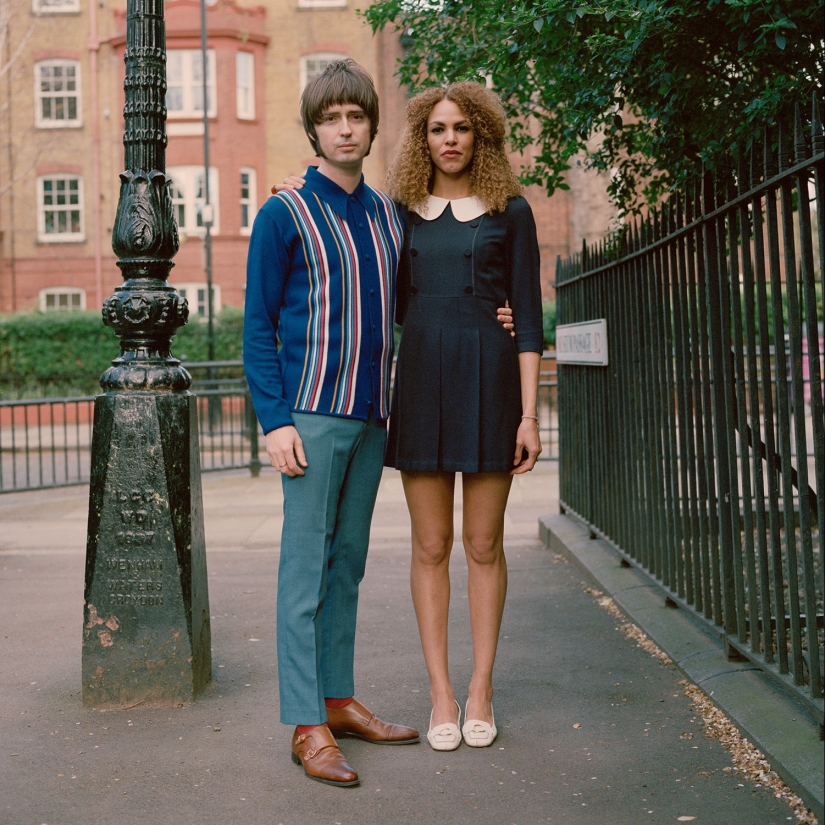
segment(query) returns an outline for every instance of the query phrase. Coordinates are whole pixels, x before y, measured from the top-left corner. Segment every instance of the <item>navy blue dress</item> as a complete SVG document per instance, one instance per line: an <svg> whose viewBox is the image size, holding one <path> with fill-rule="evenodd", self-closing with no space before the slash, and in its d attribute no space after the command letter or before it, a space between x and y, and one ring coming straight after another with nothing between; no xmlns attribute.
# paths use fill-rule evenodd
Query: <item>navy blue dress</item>
<svg viewBox="0 0 825 825"><path fill-rule="evenodd" d="M538 245L532 211L524 197L511 198L504 213L485 214L464 223L455 219L450 204L438 218L427 221L414 212L404 210L405 238L398 274L398 321L404 325L396 368L385 464L405 471L504 472L512 470L516 436L522 414L518 357L519 351L543 352L543 340ZM497 321L496 311L507 299L513 309L516 339Z"/></svg>

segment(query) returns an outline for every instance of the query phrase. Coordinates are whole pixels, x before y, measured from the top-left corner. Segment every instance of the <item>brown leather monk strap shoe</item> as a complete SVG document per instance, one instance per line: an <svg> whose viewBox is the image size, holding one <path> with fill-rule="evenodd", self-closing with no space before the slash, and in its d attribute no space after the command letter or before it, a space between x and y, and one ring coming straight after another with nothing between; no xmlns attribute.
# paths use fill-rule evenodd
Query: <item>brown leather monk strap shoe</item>
<svg viewBox="0 0 825 825"><path fill-rule="evenodd" d="M300 734L296 728L292 741L292 759L294 763L302 765L306 774L310 779L330 785L346 787L358 785L360 781L356 772L344 757L327 725L321 725L305 734Z"/></svg>
<svg viewBox="0 0 825 825"><path fill-rule="evenodd" d="M337 734L346 734L372 743L390 745L400 745L416 743L420 741L419 732L412 728L400 725L383 722L357 701L353 701L343 708L327 708L328 724L330 730Z"/></svg>

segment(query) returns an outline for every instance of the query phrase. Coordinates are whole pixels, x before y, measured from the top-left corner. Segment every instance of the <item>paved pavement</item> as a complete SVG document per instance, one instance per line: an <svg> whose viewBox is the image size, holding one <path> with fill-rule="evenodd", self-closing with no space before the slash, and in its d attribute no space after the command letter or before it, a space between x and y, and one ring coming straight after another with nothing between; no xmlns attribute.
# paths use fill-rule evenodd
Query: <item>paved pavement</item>
<svg viewBox="0 0 825 825"><path fill-rule="evenodd" d="M546 463L529 476L516 479L508 511L506 541L510 583L497 664L495 711L500 735L490 749L436 753L426 744L389 748L343 739L343 749L362 777L361 787L340 790L308 781L289 758L290 729L278 724L274 602L281 509L280 482L271 470L254 479L240 471L203 476L213 647L213 681L199 701L175 709L132 708L103 712L82 709L80 691L81 637L87 488L0 495L0 825L130 825L154 821L178 825L354 825L455 823L479 825L693 823L700 825L771 825L793 821L792 811L765 789L737 776L719 743L706 737L683 692L679 670L659 663L616 630L616 622L587 592L581 571L538 541L538 517L558 510L556 466ZM360 605L356 671L359 699L385 718L426 729L429 712L426 677L408 587L409 524L398 474L388 470L383 478ZM451 627L452 676L459 692L470 682L471 656L463 553L454 552Z"/></svg>

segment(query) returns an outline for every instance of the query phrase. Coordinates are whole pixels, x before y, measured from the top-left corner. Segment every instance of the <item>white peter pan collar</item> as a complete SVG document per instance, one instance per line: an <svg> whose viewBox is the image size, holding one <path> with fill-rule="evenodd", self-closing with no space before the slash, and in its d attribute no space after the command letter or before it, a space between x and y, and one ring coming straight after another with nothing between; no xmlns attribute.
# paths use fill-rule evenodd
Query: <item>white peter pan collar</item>
<svg viewBox="0 0 825 825"><path fill-rule="evenodd" d="M451 205L453 215L458 222L468 222L484 214L487 210L483 203L475 196L452 200L430 195L427 201L413 207L412 210L426 220L431 221L437 219L445 210L448 204Z"/></svg>

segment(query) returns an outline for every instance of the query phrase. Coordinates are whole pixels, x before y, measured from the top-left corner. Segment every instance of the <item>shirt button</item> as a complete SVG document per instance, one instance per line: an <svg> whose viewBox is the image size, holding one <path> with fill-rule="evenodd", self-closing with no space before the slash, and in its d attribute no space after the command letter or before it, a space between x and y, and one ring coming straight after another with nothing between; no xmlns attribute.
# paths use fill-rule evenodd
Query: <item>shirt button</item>
<svg viewBox="0 0 825 825"><path fill-rule="evenodd" d="M472 285L467 285L464 290L466 294L471 294L473 293L473 289Z"/></svg>
<svg viewBox="0 0 825 825"><path fill-rule="evenodd" d="M370 261L371 259L370 255L369 254L365 255L365 261Z"/></svg>
<svg viewBox="0 0 825 825"><path fill-rule="evenodd" d="M364 225L363 223L359 223L358 225L359 229L364 229Z"/></svg>
<svg viewBox="0 0 825 825"><path fill-rule="evenodd" d="M470 226L474 228L479 226L479 221L477 220L470 223Z"/></svg>
<svg viewBox="0 0 825 825"><path fill-rule="evenodd" d="M376 326L376 324L372 324L372 328L374 331L377 327Z"/></svg>
<svg viewBox="0 0 825 825"><path fill-rule="evenodd" d="M412 257L416 257L418 254L418 253L417 249L413 248L410 251L410 253Z"/></svg>
<svg viewBox="0 0 825 825"><path fill-rule="evenodd" d="M412 294L416 294L418 291L418 287L414 285L410 288L411 295Z"/></svg>
<svg viewBox="0 0 825 825"><path fill-rule="evenodd" d="M465 257L471 257L472 255L472 251L469 249L465 249L463 254L464 254Z"/></svg>
<svg viewBox="0 0 825 825"><path fill-rule="evenodd" d="M375 294L375 290L371 288L369 291L370 296Z"/></svg>

